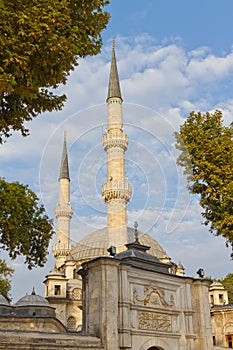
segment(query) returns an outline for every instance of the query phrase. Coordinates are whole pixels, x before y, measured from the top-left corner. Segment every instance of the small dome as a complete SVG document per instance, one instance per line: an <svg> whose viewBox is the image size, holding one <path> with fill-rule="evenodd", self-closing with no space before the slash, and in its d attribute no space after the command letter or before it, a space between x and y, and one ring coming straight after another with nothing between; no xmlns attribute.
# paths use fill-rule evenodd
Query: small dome
<svg viewBox="0 0 233 350"><path fill-rule="evenodd" d="M110 245L109 240L107 227L94 231L89 234L82 239L79 243L72 247L72 254L73 258L77 261L84 261L95 258L101 256L107 256L109 255L107 251ZM146 234L138 230L139 242L143 245L150 246L148 253L160 259L164 258L166 256L166 252L162 248L153 238ZM128 242L133 242L135 239L135 229L127 227L128 237Z"/></svg>
<svg viewBox="0 0 233 350"><path fill-rule="evenodd" d="M31 295L27 295L27 294L16 302L15 305L16 306L50 306L48 301L43 297L39 295L35 294L34 289Z"/></svg>
<svg viewBox="0 0 233 350"><path fill-rule="evenodd" d="M49 273L47 276L56 276L65 277L64 273L60 271L56 268L56 265Z"/></svg>
<svg viewBox="0 0 233 350"><path fill-rule="evenodd" d="M218 281L214 281L210 286L209 290L210 288L210 290L217 289L225 289L222 283Z"/></svg>
<svg viewBox="0 0 233 350"><path fill-rule="evenodd" d="M184 270L184 267L180 261L179 262L177 266L177 270L178 269Z"/></svg>
<svg viewBox="0 0 233 350"><path fill-rule="evenodd" d="M1 294L0 295L0 305L5 305L9 306L10 305L7 299Z"/></svg>

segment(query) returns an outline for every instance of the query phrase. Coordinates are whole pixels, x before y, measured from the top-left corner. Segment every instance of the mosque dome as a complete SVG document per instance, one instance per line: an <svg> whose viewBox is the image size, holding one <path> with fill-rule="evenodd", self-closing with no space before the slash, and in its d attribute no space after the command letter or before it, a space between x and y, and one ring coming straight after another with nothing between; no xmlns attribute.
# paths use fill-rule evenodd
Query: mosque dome
<svg viewBox="0 0 233 350"><path fill-rule="evenodd" d="M18 300L15 304L15 306L50 306L49 302L43 297L39 295L36 294L33 289L32 295L31 293L30 295L27 294L23 297Z"/></svg>
<svg viewBox="0 0 233 350"><path fill-rule="evenodd" d="M72 248L72 255L75 260L81 262L85 261L101 256L107 256L109 255L107 251L110 245L109 240L108 232L108 228L107 227L94 231L87 235L74 246ZM138 230L138 234L139 242L143 245L151 247L148 251L151 255L156 257L159 259L164 259L167 255L166 251L160 246L158 242L148 235ZM133 242L135 239L134 235L136 231L132 228L127 227L128 238L128 242Z"/></svg>

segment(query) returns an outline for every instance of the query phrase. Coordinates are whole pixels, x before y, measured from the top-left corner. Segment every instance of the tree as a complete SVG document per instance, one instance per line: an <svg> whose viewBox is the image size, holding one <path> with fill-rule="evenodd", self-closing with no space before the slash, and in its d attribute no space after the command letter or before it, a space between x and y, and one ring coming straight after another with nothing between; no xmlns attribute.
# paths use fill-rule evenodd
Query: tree
<svg viewBox="0 0 233 350"><path fill-rule="evenodd" d="M49 243L53 233L53 229L52 222L45 213L45 210L43 206L39 204L39 200L35 193L28 188L30 187L14 182L10 183L0 178L0 246L1 250L6 251L11 259L15 259L17 256L22 255L25 257L25 262L30 270L31 269L36 266L43 266L46 261L46 257ZM10 287L10 283L9 278L12 274L13 270L8 267L4 261L0 259L0 293L7 297Z"/></svg>
<svg viewBox="0 0 233 350"><path fill-rule="evenodd" d="M25 255L25 263L28 265L29 269L36 266L43 266L46 261L47 250L53 231L52 222L45 213L44 207L38 203L39 200L35 193L28 188L30 187L15 182L7 183L4 179L0 179L0 239L1 249L7 251L11 259L15 259L19 255Z"/></svg>
<svg viewBox="0 0 233 350"><path fill-rule="evenodd" d="M7 137L11 136L11 130L20 130L23 136L28 135L28 130L24 125L24 121L29 121L40 113L61 109L66 99L65 95L57 96L54 91L59 84L65 84L69 73L78 63L78 59L99 53L102 42L100 33L107 25L109 18L109 13L103 11L103 7L108 4L109 0L0 0L0 107L0 144Z"/></svg>
<svg viewBox="0 0 233 350"><path fill-rule="evenodd" d="M212 233L223 236L226 240L226 245L231 244L233 247L233 122L228 126L223 125L223 117L221 111L217 110L212 113L199 113L192 112L185 122L180 128L180 132L175 132L176 142L176 148L181 151L176 163L184 168L184 172L187 176L189 191L194 194L200 195L200 204L203 209L204 224L209 226Z"/></svg>
<svg viewBox="0 0 233 350"><path fill-rule="evenodd" d="M13 269L9 268L4 260L0 259L0 292L3 296L9 300L10 282L9 278L11 277L13 273Z"/></svg>
<svg viewBox="0 0 233 350"><path fill-rule="evenodd" d="M24 124L43 112L62 109L66 95L57 96L55 91L59 84L65 84L70 71L77 65L80 58L99 53L102 43L100 32L107 26L110 15L102 9L110 2L106 0L0 0L0 124L0 143L10 136L12 131L20 131L23 136L27 136L29 131ZM39 205L37 196L28 187L18 183L9 183L0 178L0 242L2 250L6 250L11 258L15 259L18 255L25 255L25 262L29 268L36 266L43 266L46 260L46 254L49 242L52 235L52 222L45 214L44 207ZM13 274L4 261L0 259L0 291L5 297L10 289L9 277Z"/></svg>

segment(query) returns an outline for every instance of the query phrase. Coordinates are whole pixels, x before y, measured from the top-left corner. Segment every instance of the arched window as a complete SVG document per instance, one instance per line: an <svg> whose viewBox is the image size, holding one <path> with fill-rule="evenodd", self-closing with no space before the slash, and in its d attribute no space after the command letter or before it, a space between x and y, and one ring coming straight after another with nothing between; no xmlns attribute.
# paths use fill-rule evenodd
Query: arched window
<svg viewBox="0 0 233 350"><path fill-rule="evenodd" d="M72 316L70 316L67 320L67 327L69 331L76 331L76 319Z"/></svg>

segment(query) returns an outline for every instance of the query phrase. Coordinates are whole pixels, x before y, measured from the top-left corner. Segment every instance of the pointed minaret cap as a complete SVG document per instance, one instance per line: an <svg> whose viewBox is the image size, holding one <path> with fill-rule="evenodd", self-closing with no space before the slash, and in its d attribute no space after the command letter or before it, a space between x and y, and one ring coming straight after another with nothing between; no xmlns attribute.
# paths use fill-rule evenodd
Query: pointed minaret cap
<svg viewBox="0 0 233 350"><path fill-rule="evenodd" d="M109 98L113 98L116 97L121 99L122 100L120 88L118 73L116 61L115 52L115 47L114 49L115 44L115 40L113 38L112 45L112 57L110 73L109 84L107 100L107 102Z"/></svg>
<svg viewBox="0 0 233 350"><path fill-rule="evenodd" d="M60 171L60 175L59 180L62 179L66 179L70 180L69 174L68 157L67 153L66 138L66 134L64 131L64 140L62 156L61 166Z"/></svg>

